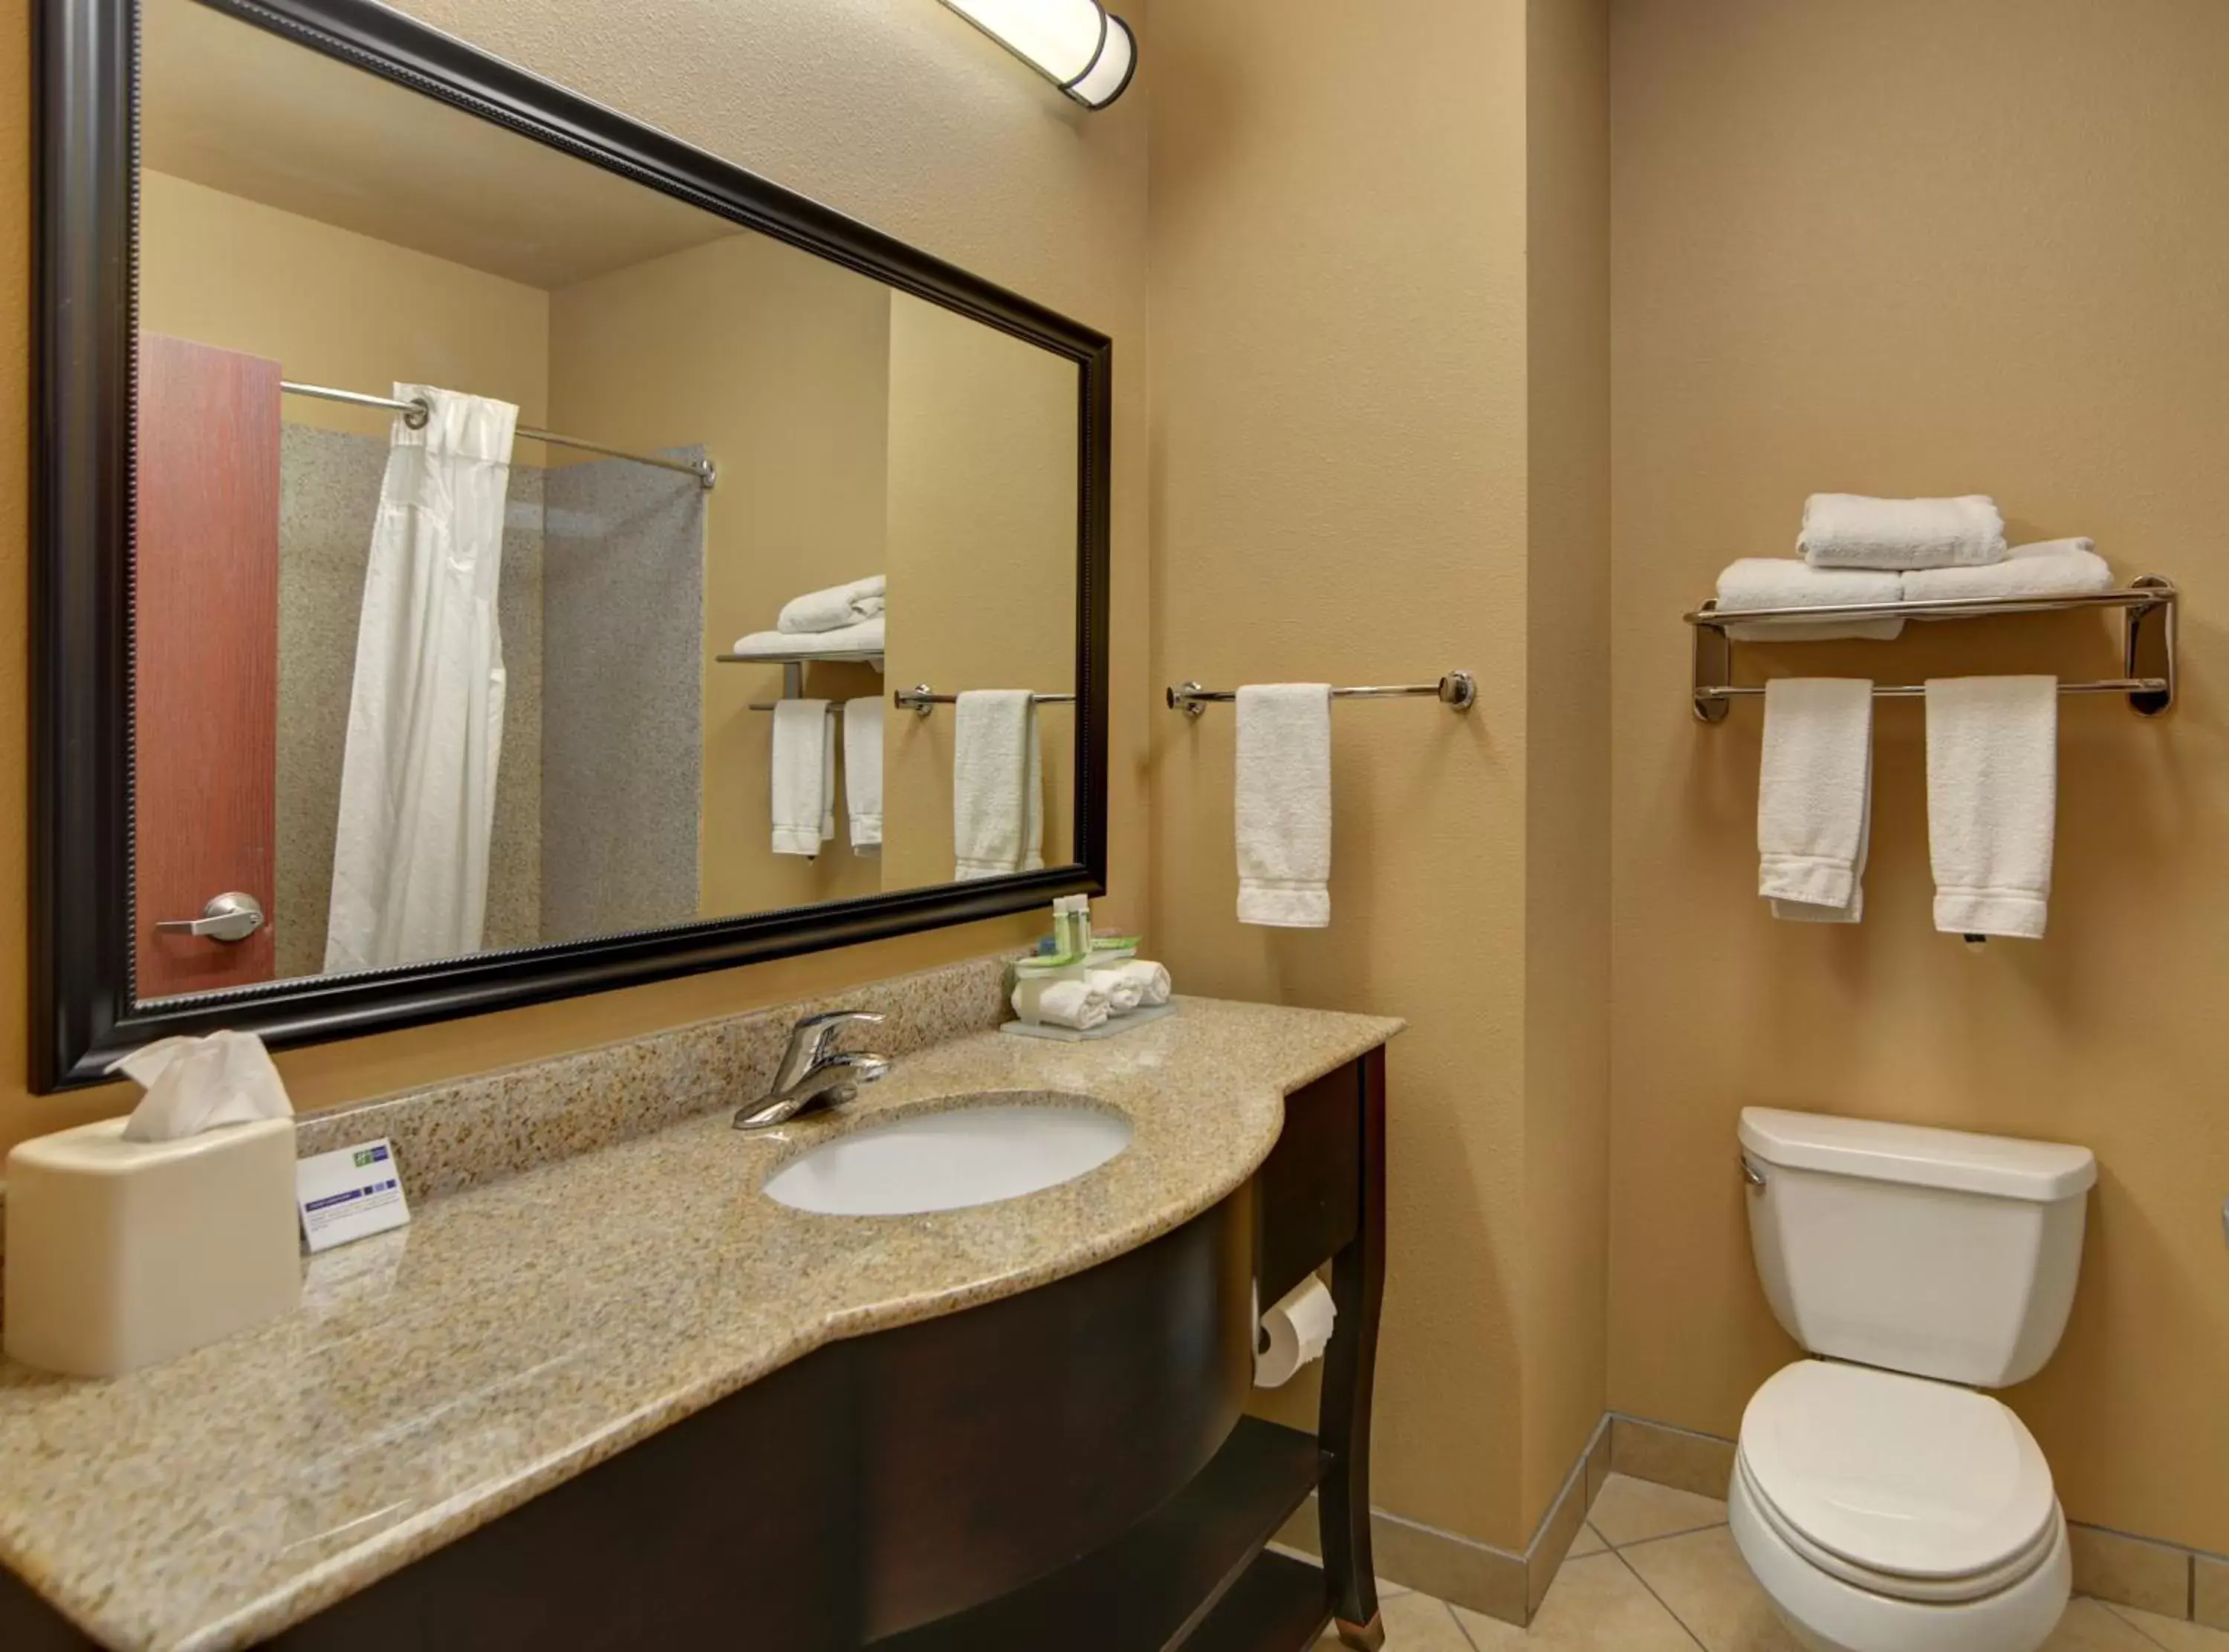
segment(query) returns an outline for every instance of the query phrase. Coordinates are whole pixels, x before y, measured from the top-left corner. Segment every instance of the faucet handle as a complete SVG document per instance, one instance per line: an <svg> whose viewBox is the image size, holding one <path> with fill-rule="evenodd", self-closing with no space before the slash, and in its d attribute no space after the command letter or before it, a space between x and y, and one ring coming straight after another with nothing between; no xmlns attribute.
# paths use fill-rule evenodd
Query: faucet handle
<svg viewBox="0 0 2229 1652"><path fill-rule="evenodd" d="M793 1082L805 1068L819 1062L825 1054L839 1028L851 1021L879 1024L886 1018L880 1013L851 1009L838 1009L802 1017L793 1027L785 1065L786 1082Z"/></svg>
<svg viewBox="0 0 2229 1652"><path fill-rule="evenodd" d="M802 1018L794 1024L793 1032L833 1026L851 1021L880 1024L887 1018L883 1013L852 1009L839 1009L816 1014Z"/></svg>

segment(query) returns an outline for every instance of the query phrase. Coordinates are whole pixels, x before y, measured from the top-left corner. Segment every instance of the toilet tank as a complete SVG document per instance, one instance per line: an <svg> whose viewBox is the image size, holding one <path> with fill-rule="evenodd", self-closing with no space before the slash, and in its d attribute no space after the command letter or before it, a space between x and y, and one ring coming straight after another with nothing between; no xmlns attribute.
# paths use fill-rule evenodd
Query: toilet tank
<svg viewBox="0 0 2229 1652"><path fill-rule="evenodd" d="M2097 1178L2094 1157L2086 1148L1771 1109L1744 1108L1739 1127L1754 1257L1775 1316L1808 1352L1989 1389L2023 1381L2046 1363L2065 1329L2078 1271L2087 1192Z"/></svg>

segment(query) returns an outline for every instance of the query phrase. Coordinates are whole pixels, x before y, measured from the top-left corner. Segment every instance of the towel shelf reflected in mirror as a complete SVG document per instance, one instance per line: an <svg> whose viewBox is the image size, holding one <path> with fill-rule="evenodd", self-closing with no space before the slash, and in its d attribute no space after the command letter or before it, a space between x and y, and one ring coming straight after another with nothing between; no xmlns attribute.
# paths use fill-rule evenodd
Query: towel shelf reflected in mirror
<svg viewBox="0 0 2229 1652"><path fill-rule="evenodd" d="M305 1042L993 916L1104 887L1111 342L1099 333L389 10L354 0L55 0L41 58L41 474L35 869L40 1088L93 1081L115 1054L155 1037L228 1027ZM798 776L758 708L776 698L887 704L885 682L978 682L987 662L1075 712L1028 725L1036 746L1014 804L1042 841L1044 868L959 881L954 742L933 734L880 745L862 717L817 801L874 826L858 854L785 848L782 791ZM236 946L156 926L230 890L252 894L269 921Z"/></svg>
<svg viewBox="0 0 2229 1652"><path fill-rule="evenodd" d="M2124 695L2136 712L2151 717L2171 708L2175 698L2177 587L2163 576L2141 575L2126 588L2054 596L1940 599L1875 605L1836 605L1762 609L1724 610L1713 599L1682 617L1692 630L1692 698L1696 719L1711 724L1725 720L1734 700L1763 697L1763 685L1735 683L1732 625L1751 631L1746 641L1778 646L1796 646L1808 640L1801 636L1775 640L1769 633L1775 624L1807 628L1829 623L1906 620L1933 623L2098 611L2119 611L2123 675L2118 677L2059 682L2059 693L2070 695ZM1877 698L1922 697L1924 683L1876 683L1872 692Z"/></svg>

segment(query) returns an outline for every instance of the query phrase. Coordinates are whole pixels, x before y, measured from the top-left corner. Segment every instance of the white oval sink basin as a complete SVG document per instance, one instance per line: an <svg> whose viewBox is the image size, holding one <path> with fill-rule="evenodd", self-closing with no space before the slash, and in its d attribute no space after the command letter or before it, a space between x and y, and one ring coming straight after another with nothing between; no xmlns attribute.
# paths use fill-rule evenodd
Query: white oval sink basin
<svg viewBox="0 0 2229 1652"><path fill-rule="evenodd" d="M795 1210L837 1215L893 1215L964 1208L1014 1198L1074 1180L1115 1157L1128 1147L1134 1132L1128 1118L1074 1098L1050 1096L1038 1102L1013 1102L988 1098L980 1105L913 1115L883 1125L870 1126L824 1143L779 1168L764 1183L765 1194Z"/></svg>

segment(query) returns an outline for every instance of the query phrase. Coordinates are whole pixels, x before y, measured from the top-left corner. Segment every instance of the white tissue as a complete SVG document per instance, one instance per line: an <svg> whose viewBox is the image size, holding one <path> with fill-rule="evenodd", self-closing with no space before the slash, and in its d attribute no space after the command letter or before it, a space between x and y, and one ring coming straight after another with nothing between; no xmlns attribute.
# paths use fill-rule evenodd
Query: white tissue
<svg viewBox="0 0 2229 1652"><path fill-rule="evenodd" d="M1312 1274L1260 1317L1261 1329L1267 1337L1268 1347L1256 1353L1255 1385L1261 1387L1281 1387L1304 1365L1321 1356L1333 1333L1337 1309L1330 1291Z"/></svg>
<svg viewBox="0 0 2229 1652"><path fill-rule="evenodd" d="M293 1109L277 1070L259 1036L221 1030L204 1038L171 1037L149 1044L109 1065L108 1073L124 1072L146 1092L125 1124L123 1141L145 1143L185 1138L223 1125L292 1117Z"/></svg>

